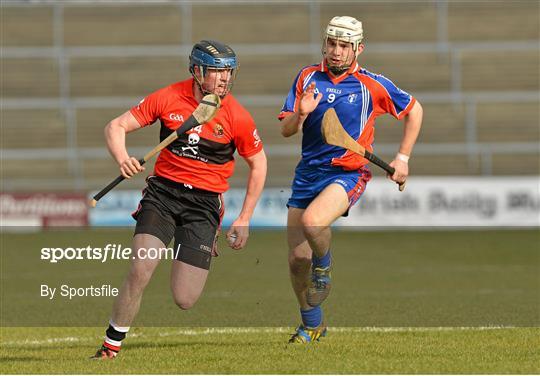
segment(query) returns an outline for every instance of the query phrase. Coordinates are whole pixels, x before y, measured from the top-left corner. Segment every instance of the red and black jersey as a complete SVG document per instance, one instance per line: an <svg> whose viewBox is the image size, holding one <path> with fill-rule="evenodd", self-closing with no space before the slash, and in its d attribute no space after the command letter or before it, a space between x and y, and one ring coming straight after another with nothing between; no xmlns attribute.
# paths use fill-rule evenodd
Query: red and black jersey
<svg viewBox="0 0 540 376"><path fill-rule="evenodd" d="M254 122L250 113L229 93L222 101L216 117L209 122L193 129L182 135L165 149L160 152L155 165L154 174L181 183L188 184L194 187L214 192L222 193L229 188L227 180L232 174L234 170L234 159L233 155L236 149L241 156L246 157L252 156L261 151L263 147ZM180 127L183 123L192 113L198 105L193 93L193 78L184 81L175 83L151 94L130 110L141 126L153 124L158 118L161 124L160 140L164 139L174 130Z"/></svg>

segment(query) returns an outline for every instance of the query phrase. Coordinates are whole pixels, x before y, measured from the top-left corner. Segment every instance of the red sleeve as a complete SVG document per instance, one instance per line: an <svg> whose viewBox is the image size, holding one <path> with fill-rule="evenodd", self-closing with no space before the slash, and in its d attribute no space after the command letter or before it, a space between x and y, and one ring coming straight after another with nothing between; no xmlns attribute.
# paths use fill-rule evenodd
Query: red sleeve
<svg viewBox="0 0 540 376"><path fill-rule="evenodd" d="M141 100L138 105L130 109L131 114L135 117L141 126L142 127L150 125L154 123L158 119L161 114L164 107L165 102L165 98L163 90L158 90Z"/></svg>
<svg viewBox="0 0 540 376"><path fill-rule="evenodd" d="M234 142L237 148L239 154L243 157L249 157L256 154L262 150L263 148L262 140L258 134L255 123L253 119L247 110L241 109L244 111L236 110L237 115L235 119L235 129Z"/></svg>
<svg viewBox="0 0 540 376"><path fill-rule="evenodd" d="M278 120L282 120L286 117L292 114L294 114L294 112L286 111L282 111L278 116Z"/></svg>

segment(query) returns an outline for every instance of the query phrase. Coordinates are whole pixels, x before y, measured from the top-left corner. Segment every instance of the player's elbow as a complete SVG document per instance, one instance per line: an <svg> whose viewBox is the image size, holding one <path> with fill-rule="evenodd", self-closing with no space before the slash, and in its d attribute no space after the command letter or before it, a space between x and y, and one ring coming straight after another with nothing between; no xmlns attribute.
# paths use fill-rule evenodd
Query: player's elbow
<svg viewBox="0 0 540 376"><path fill-rule="evenodd" d="M287 138L297 133L289 129L284 125L282 123L281 128L281 135L286 138Z"/></svg>
<svg viewBox="0 0 540 376"><path fill-rule="evenodd" d="M420 102L416 101L416 102L411 110L409 114L409 116L415 118L419 120L421 120L423 116L423 108Z"/></svg>
<svg viewBox="0 0 540 376"><path fill-rule="evenodd" d="M113 121L111 121L105 126L104 131L105 140L108 142L114 138L114 128Z"/></svg>
<svg viewBox="0 0 540 376"><path fill-rule="evenodd" d="M291 114L281 120L280 129L281 133L283 137L288 137L292 136L298 132L299 128L299 124L296 123L296 119L294 114Z"/></svg>
<svg viewBox="0 0 540 376"><path fill-rule="evenodd" d="M264 177L266 177L267 169L267 157L263 149L259 154L260 154L260 157L255 166L261 173Z"/></svg>
<svg viewBox="0 0 540 376"><path fill-rule="evenodd" d="M245 158L246 161L250 169L254 174L258 176L262 176L266 177L267 167L267 157L263 149L256 154L250 157Z"/></svg>
<svg viewBox="0 0 540 376"><path fill-rule="evenodd" d="M125 132L125 130L122 126L118 118L116 118L112 120L104 127L104 132L106 139L110 139L111 138L120 131L121 132Z"/></svg>

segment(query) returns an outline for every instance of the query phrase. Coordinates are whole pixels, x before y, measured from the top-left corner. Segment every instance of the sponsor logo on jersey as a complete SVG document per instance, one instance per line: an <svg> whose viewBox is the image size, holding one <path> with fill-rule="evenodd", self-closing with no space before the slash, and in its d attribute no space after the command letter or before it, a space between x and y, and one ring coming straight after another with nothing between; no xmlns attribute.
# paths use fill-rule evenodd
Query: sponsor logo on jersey
<svg viewBox="0 0 540 376"><path fill-rule="evenodd" d="M188 136L188 145L185 145L187 146L181 148L184 156L187 151L191 152L194 155L198 155L198 152L199 153L197 144L198 144L200 140L200 136L196 133L190 133Z"/></svg>
<svg viewBox="0 0 540 376"><path fill-rule="evenodd" d="M333 88L326 88L326 92L328 93L341 94L342 92L342 90L341 89Z"/></svg>
<svg viewBox="0 0 540 376"><path fill-rule="evenodd" d="M259 137L258 133L256 128L253 132L254 142L254 146L257 147L258 147L260 142L261 142L260 135Z"/></svg>

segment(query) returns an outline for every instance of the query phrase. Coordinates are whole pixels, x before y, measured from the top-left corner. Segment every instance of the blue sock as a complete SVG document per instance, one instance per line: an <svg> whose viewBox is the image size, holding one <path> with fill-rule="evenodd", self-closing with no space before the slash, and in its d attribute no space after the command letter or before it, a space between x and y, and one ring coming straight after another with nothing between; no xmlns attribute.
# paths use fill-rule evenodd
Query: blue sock
<svg viewBox="0 0 540 376"><path fill-rule="evenodd" d="M313 254L312 258L312 262L313 268L318 267L326 268L326 267L330 266L331 262L331 253L329 249L326 254L324 256L320 258Z"/></svg>
<svg viewBox="0 0 540 376"><path fill-rule="evenodd" d="M316 306L318 307L311 308L306 310L300 309L300 311L302 319L304 326L311 328L315 328L321 325L322 321L322 310L320 306Z"/></svg>

